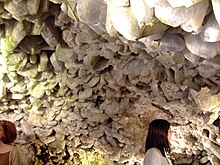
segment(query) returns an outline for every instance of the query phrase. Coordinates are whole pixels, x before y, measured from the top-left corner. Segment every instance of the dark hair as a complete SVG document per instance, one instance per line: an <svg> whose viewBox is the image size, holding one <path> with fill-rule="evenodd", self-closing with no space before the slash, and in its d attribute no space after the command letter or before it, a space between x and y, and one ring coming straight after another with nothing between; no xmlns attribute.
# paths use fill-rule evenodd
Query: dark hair
<svg viewBox="0 0 220 165"><path fill-rule="evenodd" d="M149 126L148 133L146 140L145 148L145 152L147 152L147 150L154 147L160 150L161 154L165 157L165 151L169 153L170 153L170 149L169 142L167 137L169 128L170 128L170 124L167 120L161 119L156 119L152 121Z"/></svg>
<svg viewBox="0 0 220 165"><path fill-rule="evenodd" d="M11 122L6 120L0 120L0 124L2 127L4 131L4 136L2 140L3 143L6 144L10 144L14 142L16 140L17 136L17 131L14 123Z"/></svg>

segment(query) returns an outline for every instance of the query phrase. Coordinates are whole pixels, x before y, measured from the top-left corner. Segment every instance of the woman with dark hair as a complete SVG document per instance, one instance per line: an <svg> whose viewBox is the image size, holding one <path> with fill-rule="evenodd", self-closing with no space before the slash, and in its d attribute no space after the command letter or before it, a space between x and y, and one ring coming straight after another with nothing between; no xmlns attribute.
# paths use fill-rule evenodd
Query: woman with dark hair
<svg viewBox="0 0 220 165"><path fill-rule="evenodd" d="M16 140L17 134L16 128L14 123L11 122L6 120L0 120L0 165L22 165L22 163L19 152L17 148L11 144Z"/></svg>
<svg viewBox="0 0 220 165"><path fill-rule="evenodd" d="M170 159L166 155L170 153L170 148L169 144L171 137L170 127L170 123L166 120L162 119L156 119L152 121L149 126L148 133L146 140L145 148L144 165L172 165L172 163Z"/></svg>

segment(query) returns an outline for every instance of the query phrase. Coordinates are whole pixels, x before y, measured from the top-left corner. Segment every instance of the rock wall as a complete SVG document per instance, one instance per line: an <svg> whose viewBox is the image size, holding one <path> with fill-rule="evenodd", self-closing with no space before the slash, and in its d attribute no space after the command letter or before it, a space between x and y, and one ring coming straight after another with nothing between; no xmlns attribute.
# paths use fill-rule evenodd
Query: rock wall
<svg viewBox="0 0 220 165"><path fill-rule="evenodd" d="M219 92L220 88L219 73L220 17L219 13L220 3L215 0L120 0L7 0L0 0L0 34L1 38L0 69L0 118L14 121L18 129L18 138L16 142L21 150L25 164L84 164L88 163L111 164L141 164L143 159L145 139L149 122L156 118L166 118L172 123L173 138L171 142L172 156L176 164L199 164L216 165L220 164L220 121L219 114L220 100Z"/></svg>

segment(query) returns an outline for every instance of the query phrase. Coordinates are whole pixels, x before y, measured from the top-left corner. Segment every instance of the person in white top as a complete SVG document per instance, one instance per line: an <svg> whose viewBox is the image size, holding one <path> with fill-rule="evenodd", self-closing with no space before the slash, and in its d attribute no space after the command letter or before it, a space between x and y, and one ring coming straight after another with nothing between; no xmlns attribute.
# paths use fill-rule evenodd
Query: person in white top
<svg viewBox="0 0 220 165"><path fill-rule="evenodd" d="M145 151L144 161L144 165L172 165L172 163L170 159L169 159L167 155L170 154L170 148L169 143L172 135L171 132L170 128L170 124L167 120L161 119L154 119L150 124L148 130L148 134L146 138Z"/></svg>

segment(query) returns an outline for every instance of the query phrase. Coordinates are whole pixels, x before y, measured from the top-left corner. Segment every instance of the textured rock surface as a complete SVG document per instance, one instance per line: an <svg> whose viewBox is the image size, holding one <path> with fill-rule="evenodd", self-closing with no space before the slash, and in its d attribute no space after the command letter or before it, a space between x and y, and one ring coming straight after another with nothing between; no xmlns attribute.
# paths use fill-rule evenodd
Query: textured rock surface
<svg viewBox="0 0 220 165"><path fill-rule="evenodd" d="M219 2L215 0L189 0L185 1L163 0L103 0L14 0L0 2L0 34L1 38L0 49L0 119L10 119L18 126L18 138L16 142L23 154L24 164L84 164L88 163L111 164L141 164L143 160L145 138L149 122L156 118L165 118L171 122L173 135L171 143L172 151L171 157L178 164L208 164L217 165L220 161L220 120L219 115L220 97L219 93L220 89L219 72L220 66L219 49Z"/></svg>

